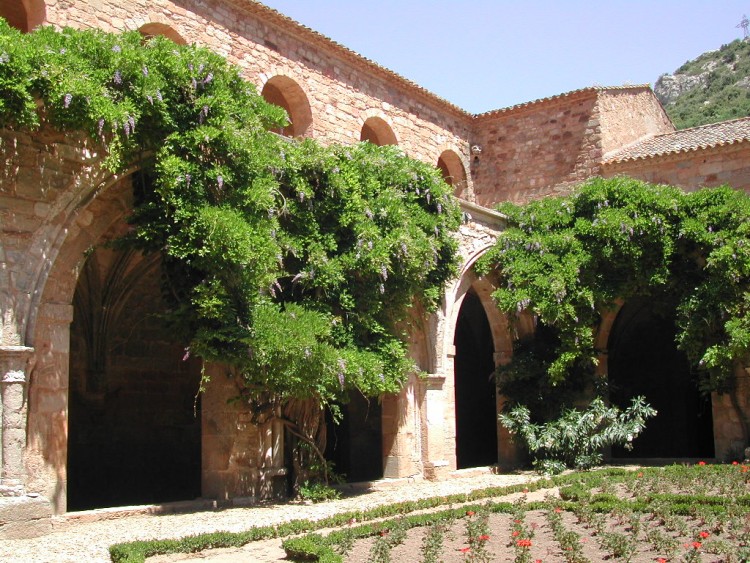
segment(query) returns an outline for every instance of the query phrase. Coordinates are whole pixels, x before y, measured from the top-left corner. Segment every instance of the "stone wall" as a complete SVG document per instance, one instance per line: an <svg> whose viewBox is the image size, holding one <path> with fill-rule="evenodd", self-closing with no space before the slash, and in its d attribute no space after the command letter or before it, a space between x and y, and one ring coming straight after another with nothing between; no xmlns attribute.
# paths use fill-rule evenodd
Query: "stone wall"
<svg viewBox="0 0 750 563"><path fill-rule="evenodd" d="M137 30L146 25L156 23L168 26L187 42L205 46L219 53L243 70L244 76L260 90L274 76L284 76L294 81L307 96L312 114L312 131L308 134L326 143L351 143L359 141L363 125L369 117L380 117L390 126L399 144L409 156L435 164L443 150L453 150L464 159L468 158L468 134L471 116L414 84L334 43L268 8L246 0L222 1L178 0L123 0L118 2L71 0L67 2L50 3L47 10L47 20L55 25L82 28L97 28L109 31Z"/></svg>
<svg viewBox="0 0 750 563"><path fill-rule="evenodd" d="M648 86L628 87L601 89L598 96L598 104L601 133L601 150L604 157L614 152L645 138L674 131L674 127L660 104Z"/></svg>
<svg viewBox="0 0 750 563"><path fill-rule="evenodd" d="M702 187L711 187L725 184L750 193L750 148L744 143L688 152L672 154L650 158L616 163L605 163L602 172L603 177L611 177L619 175L626 175L648 182L675 185L691 192Z"/></svg>
<svg viewBox="0 0 750 563"><path fill-rule="evenodd" d="M476 203L486 206L502 201L522 202L564 191L572 184L599 173L599 163L601 159L600 128L597 112L597 90L590 89L479 116L476 120L472 143L481 146L481 153L472 163L472 173Z"/></svg>

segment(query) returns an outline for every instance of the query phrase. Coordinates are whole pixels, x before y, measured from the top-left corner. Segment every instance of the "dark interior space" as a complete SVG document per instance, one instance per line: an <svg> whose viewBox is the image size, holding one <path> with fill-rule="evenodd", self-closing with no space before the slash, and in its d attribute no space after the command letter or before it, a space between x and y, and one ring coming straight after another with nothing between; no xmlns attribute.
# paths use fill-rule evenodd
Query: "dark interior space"
<svg viewBox="0 0 750 563"><path fill-rule="evenodd" d="M494 377L494 346L490 326L479 298L471 289L465 296L458 317L454 341L456 349L455 364L456 442L457 463L458 469L491 465L497 463L497 424L496 387Z"/></svg>
<svg viewBox="0 0 750 563"><path fill-rule="evenodd" d="M650 300L636 299L624 305L618 315L609 339L609 368L610 396L613 403L621 407L627 406L633 396L644 395L647 402L658 411L657 416L647 421L645 430L633 443L631 452L621 447L612 448L612 458L712 458L714 454L712 413L710 397L701 396L684 353L676 349L675 311L673 307L658 307Z"/></svg>
<svg viewBox="0 0 750 563"><path fill-rule="evenodd" d="M326 458L334 463L334 473L345 476L346 483L375 480L383 477L382 432L382 419L381 406L376 399L368 399L355 390L351 394L349 402L340 406L343 417L339 424L334 424L329 412L326 419L327 429Z"/></svg>
<svg viewBox="0 0 750 563"><path fill-rule="evenodd" d="M200 496L201 459L200 408L195 399L200 378L200 363L193 358L185 359L185 348L157 316L165 309L160 290L160 263L158 259L145 259L139 254L99 248L89 256L79 278L74 299L74 320L71 326L68 462L68 511L193 499Z"/></svg>

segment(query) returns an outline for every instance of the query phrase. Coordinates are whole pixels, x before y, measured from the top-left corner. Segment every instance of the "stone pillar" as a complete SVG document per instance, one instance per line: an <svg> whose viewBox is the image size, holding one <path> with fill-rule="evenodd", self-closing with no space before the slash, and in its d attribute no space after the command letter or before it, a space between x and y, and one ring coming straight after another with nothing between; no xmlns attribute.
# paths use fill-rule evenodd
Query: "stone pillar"
<svg viewBox="0 0 750 563"><path fill-rule="evenodd" d="M24 454L26 447L26 432L27 412L26 387L28 375L27 370L27 363L34 349L22 346L0 346L0 404L2 411L2 431L0 457L0 496L19 496L25 493L26 475L24 464Z"/></svg>
<svg viewBox="0 0 750 563"><path fill-rule="evenodd" d="M450 469L450 465L444 454L446 436L445 427L445 395L444 386L446 379L443 375L429 374L422 381L424 399L422 416L423 438L422 452L424 477L431 480L439 480L446 477Z"/></svg>

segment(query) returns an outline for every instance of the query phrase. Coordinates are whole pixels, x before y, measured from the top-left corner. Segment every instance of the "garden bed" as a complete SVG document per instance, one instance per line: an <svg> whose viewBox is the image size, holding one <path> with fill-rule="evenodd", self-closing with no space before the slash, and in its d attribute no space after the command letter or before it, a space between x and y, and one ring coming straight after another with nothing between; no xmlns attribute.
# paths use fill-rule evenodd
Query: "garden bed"
<svg viewBox="0 0 750 563"><path fill-rule="evenodd" d="M591 472L568 476L559 497L548 496L544 501L526 502L524 497L513 503L493 502L417 515L404 515L387 521L341 529L326 536L312 535L285 541L284 545L291 558L311 557L315 560L356 562L417 561L469 562L630 561L634 562L671 561L747 561L750 557L750 497L748 487L748 466L738 464L725 466L675 466L630 472Z"/></svg>

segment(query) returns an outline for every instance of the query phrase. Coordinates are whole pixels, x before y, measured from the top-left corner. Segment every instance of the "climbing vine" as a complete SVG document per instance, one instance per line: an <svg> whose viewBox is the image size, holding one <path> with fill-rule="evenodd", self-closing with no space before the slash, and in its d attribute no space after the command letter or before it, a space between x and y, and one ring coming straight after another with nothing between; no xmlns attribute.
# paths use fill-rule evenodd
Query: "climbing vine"
<svg viewBox="0 0 750 563"><path fill-rule="evenodd" d="M232 366L242 376L244 397L264 416L283 416L282 404L311 399L320 407L342 399L354 388L371 397L399 390L412 366L400 330L415 302L431 309L439 300L442 286L455 272L456 243L454 237L461 215L449 188L434 167L406 157L398 148L363 145L323 147L312 141L294 142L269 132L287 123L284 111L265 102L252 85L222 58L204 48L177 45L162 37L145 39L139 33L109 34L98 31L42 28L30 34L20 34L0 20L0 127L34 129L46 122L64 130L84 132L111 172L140 169L134 176L135 202L130 233L117 244L163 256L164 290L170 305L169 320L189 344L188 353Z"/></svg>
<svg viewBox="0 0 750 563"><path fill-rule="evenodd" d="M594 349L594 329L598 326L601 312L637 296L653 298L654 303L668 301L677 311L677 344L687 355L699 377L703 392L731 390L735 367L747 358L750 342L750 196L725 186L686 193L674 187L649 184L626 178L605 179L597 178L585 182L572 196L548 198L523 205L503 204L498 208L509 217L512 227L502 234L494 248L478 263L480 272L496 271L500 281L494 297L500 309L512 318L526 310L554 334L555 349L543 363L549 389L561 385L595 363L598 351Z"/></svg>

